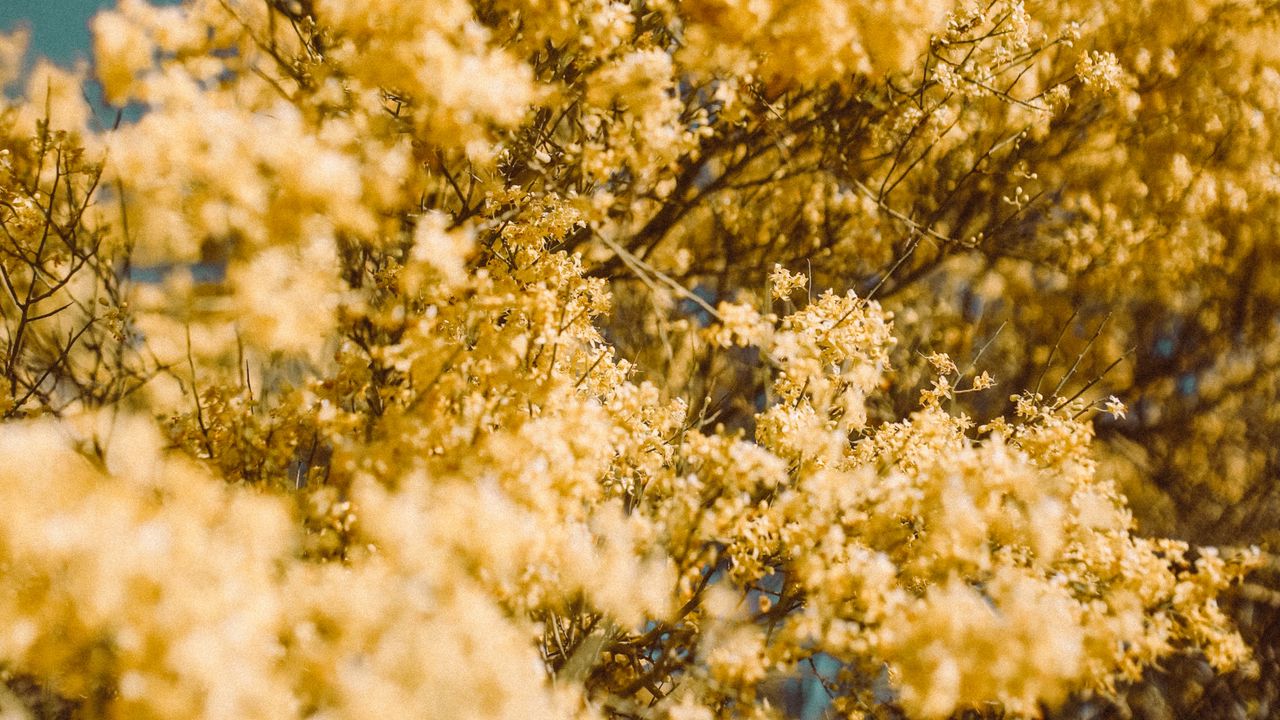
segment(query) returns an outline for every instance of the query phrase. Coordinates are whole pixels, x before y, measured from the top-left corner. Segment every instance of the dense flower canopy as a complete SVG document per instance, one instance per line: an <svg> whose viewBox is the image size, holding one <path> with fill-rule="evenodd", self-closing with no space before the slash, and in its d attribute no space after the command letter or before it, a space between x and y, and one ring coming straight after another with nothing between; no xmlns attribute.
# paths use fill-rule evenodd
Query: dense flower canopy
<svg viewBox="0 0 1280 720"><path fill-rule="evenodd" d="M1275 467L1280 351L1280 153L1279 9L1270 3L1205 1L689 0L189 0L173 7L123 0L95 17L92 67L22 66L24 34L0 37L0 83L24 86L0 111L0 364L0 663L7 685L0 712L131 718L777 718L795 716L802 683L837 717L1042 716L1076 697L1107 697L1172 655L1198 652L1215 671L1259 671L1258 661L1217 599L1268 560L1226 510L1280 506L1263 488ZM1150 489L1167 477L1177 492L1218 498L1172 519ZM1146 499L1138 510L1180 540L1141 534L1125 492ZM1207 520L1233 532L1198 533Z"/></svg>

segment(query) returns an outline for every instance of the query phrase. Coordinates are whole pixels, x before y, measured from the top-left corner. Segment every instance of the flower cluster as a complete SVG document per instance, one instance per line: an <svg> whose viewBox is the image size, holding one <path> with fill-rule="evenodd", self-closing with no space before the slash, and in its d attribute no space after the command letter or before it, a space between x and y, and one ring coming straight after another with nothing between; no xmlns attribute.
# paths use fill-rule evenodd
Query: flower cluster
<svg viewBox="0 0 1280 720"><path fill-rule="evenodd" d="M1220 549L1141 535L1100 432L1148 417L1169 388L1144 395L1106 378L1141 319L1065 302L1133 283L1133 305L1198 313L1209 298L1241 335L1274 333L1274 273L1258 272L1253 303L1225 303L1231 279L1198 268L1270 262L1277 190L1265 91L1280 88L1275 60L1248 45L1273 10L1191 2L1115 3L777 1L191 0L170 7L124 0L94 18L94 71L108 104L146 109L102 130L83 99L81 74L38 64L20 97L0 99L0 568L0 681L58 698L82 717L778 718L805 677L841 715L940 718L963 712L1033 717L1081 692L1109 696L1173 653L1198 652L1218 671L1251 667L1251 652L1217 599L1263 561L1258 549ZM1275 345L1178 370L1221 391L1275 360ZM1168 6L1224 32L1217 40L1166 23L1132 47L1125 36ZM1198 436L1239 438L1251 429L1228 401L1197 416ZM0 85L19 79L24 34L0 37ZM1269 462L1254 449L1222 456L1246 469ZM1170 129L1203 121L1205 137ZM1223 65L1249 70L1221 83Z"/></svg>

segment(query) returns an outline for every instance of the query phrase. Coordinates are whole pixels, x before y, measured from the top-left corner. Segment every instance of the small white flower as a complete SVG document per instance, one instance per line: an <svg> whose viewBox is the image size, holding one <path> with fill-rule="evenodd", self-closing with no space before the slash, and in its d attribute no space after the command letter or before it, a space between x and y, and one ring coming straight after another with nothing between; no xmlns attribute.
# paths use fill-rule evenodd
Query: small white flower
<svg viewBox="0 0 1280 720"><path fill-rule="evenodd" d="M1108 397L1105 403L1105 411L1117 418L1122 419L1126 417L1127 407L1118 399L1113 395Z"/></svg>

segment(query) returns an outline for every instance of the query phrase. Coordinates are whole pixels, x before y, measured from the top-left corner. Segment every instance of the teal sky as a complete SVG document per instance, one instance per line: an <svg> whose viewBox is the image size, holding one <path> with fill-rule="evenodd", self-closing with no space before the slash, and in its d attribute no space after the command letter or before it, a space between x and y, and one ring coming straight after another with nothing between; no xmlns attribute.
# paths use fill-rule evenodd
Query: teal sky
<svg viewBox="0 0 1280 720"><path fill-rule="evenodd" d="M32 54L45 56L61 64L68 64L77 58L88 56L90 44L87 22L97 10L114 4L113 0L0 0L0 31L10 31L23 22L33 29Z"/></svg>

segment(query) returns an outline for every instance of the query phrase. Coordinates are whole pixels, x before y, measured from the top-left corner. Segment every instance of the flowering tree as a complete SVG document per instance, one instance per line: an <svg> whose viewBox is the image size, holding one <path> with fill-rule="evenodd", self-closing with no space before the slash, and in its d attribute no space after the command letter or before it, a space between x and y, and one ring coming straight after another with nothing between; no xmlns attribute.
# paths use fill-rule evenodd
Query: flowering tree
<svg viewBox="0 0 1280 720"><path fill-rule="evenodd" d="M1124 434L1196 488L1237 488L1222 506L1238 506L1276 462L1232 423L1243 407L1275 426L1274 405L1229 384L1276 388L1276 159L1271 138L1280 81L1272 4L1236 2L701 1L191 0L174 8L127 0L95 17L93 74L38 63L0 116L0 264L5 333L0 344L0 613L5 712L92 717L774 718L803 713L802 697L837 717L1043 716L1074 697L1109 697L1163 658L1195 651L1217 672L1258 665L1216 598L1266 559L1265 554L1141 535L1119 483L1141 492L1150 463L1123 462ZM19 80L24 35L0 39L0 82ZM87 88L118 113L107 121L83 99Z"/></svg>

